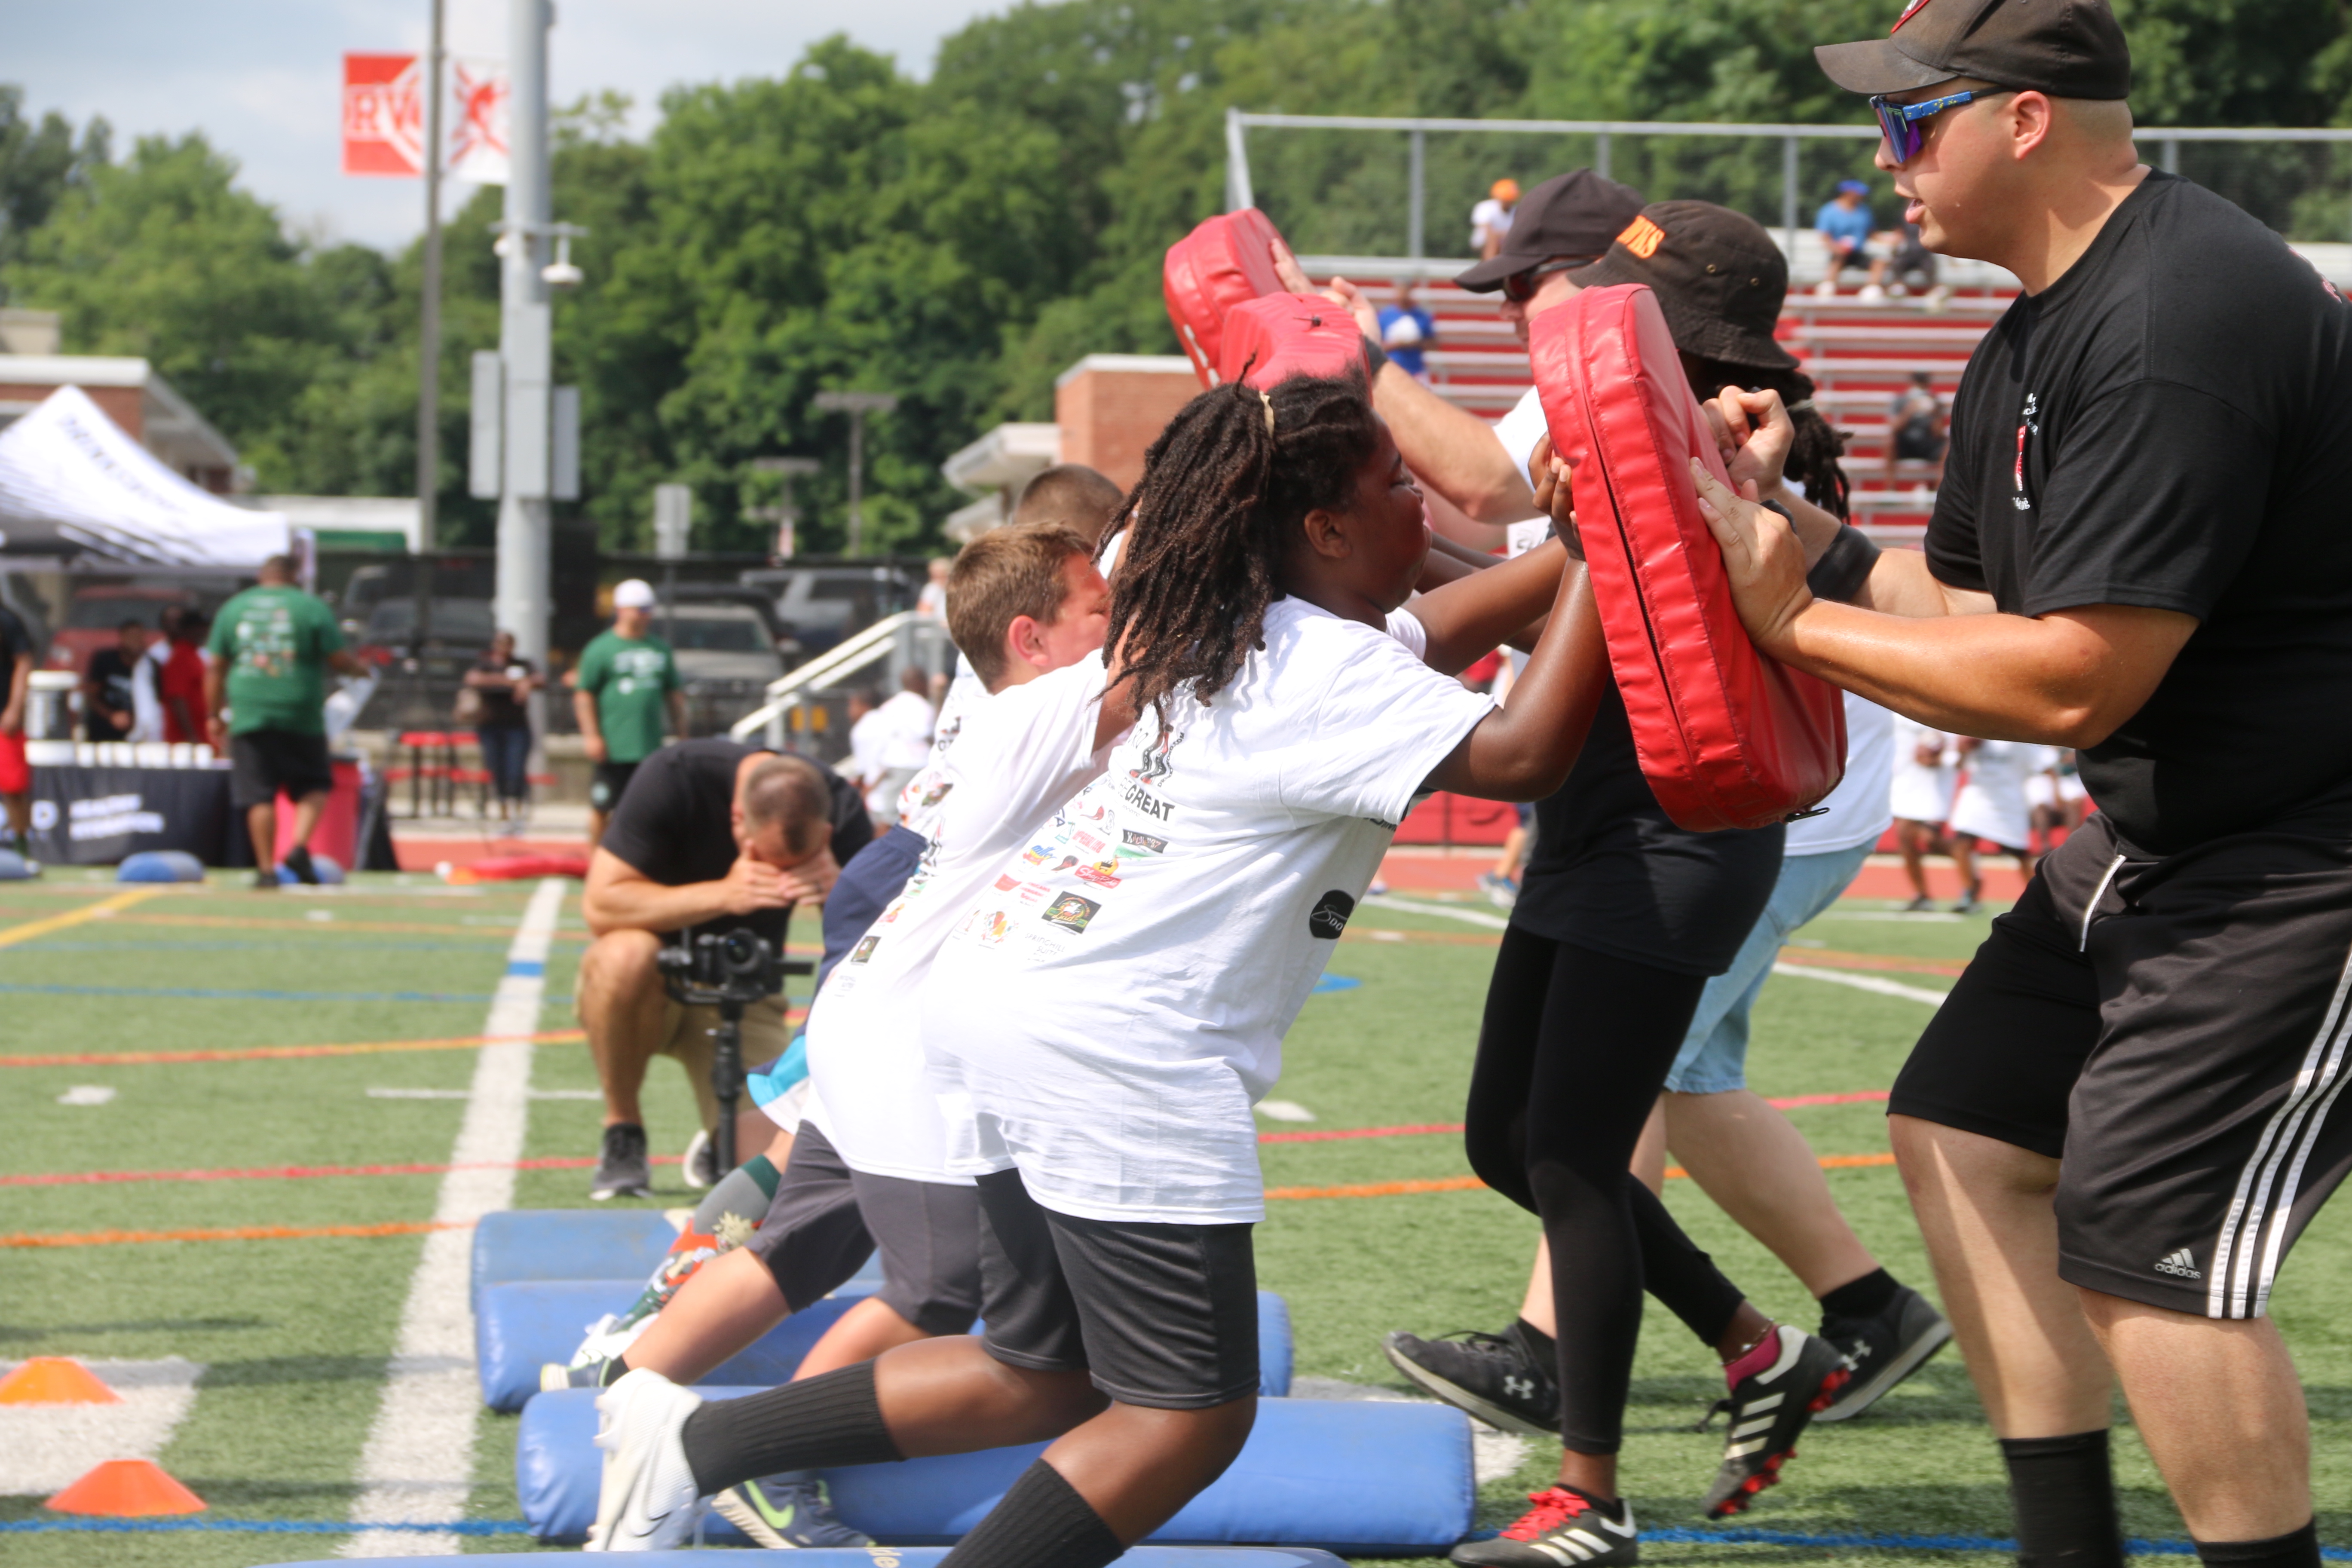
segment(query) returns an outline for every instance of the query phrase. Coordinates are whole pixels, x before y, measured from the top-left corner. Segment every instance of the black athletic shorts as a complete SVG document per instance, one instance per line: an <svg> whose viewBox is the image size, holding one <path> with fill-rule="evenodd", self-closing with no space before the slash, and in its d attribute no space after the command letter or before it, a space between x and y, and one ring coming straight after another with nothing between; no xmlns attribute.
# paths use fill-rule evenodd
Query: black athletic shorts
<svg viewBox="0 0 2352 1568"><path fill-rule="evenodd" d="M606 761L593 764L588 801L593 810L609 816L617 806L637 768L642 764L638 762L621 763Z"/></svg>
<svg viewBox="0 0 2352 1568"><path fill-rule="evenodd" d="M983 1348L1006 1364L1041 1371L1088 1371L1095 1387L1119 1403L1153 1408L1205 1410L1257 1393L1260 1382L1252 1225L1244 1223L1198 1225L1081 1218L1045 1208L1028 1194L1016 1169L980 1176Z"/></svg>
<svg viewBox="0 0 2352 1568"><path fill-rule="evenodd" d="M876 1175L851 1170L821 1131L804 1120L762 1224L744 1246L768 1268L792 1311L800 1311L840 1288L878 1249L886 1280L876 1295L913 1326L932 1336L970 1333L979 1311L981 1289L979 1202L973 1187Z"/></svg>
<svg viewBox="0 0 2352 1568"><path fill-rule="evenodd" d="M230 739L232 805L239 810L273 804L280 790L292 800L331 790L333 781L325 736L265 729L233 734Z"/></svg>
<svg viewBox="0 0 2352 1568"><path fill-rule="evenodd" d="M2329 823L2291 821L2217 839L2172 856L2155 856L2120 839L2104 814L2092 816L2042 863L2013 910L2000 917L1898 1076L1889 1111L1972 1131L2063 1160L2055 1200L2063 1278L2079 1286L2160 1307L2218 1318L2260 1317L2285 1253L2352 1164L2352 1107L2342 1103L2352 1030L2352 843L2337 815Z"/></svg>

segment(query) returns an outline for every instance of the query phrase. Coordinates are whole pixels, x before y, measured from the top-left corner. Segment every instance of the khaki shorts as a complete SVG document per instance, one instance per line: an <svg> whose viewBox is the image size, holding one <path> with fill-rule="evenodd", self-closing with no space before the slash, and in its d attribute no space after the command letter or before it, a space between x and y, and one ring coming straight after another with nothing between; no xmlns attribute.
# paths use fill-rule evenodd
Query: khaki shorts
<svg viewBox="0 0 2352 1568"><path fill-rule="evenodd" d="M660 1042L656 1053L677 1059L686 1071L706 1131L716 1128L719 1108L709 1077L716 1047L712 1034L721 1020L716 1005L688 1005L666 998ZM741 1061L746 1071L782 1056L793 1041L793 1030L786 1019L786 998L781 994L747 1006L741 1021ZM748 1092L739 1102L739 1110L750 1107Z"/></svg>

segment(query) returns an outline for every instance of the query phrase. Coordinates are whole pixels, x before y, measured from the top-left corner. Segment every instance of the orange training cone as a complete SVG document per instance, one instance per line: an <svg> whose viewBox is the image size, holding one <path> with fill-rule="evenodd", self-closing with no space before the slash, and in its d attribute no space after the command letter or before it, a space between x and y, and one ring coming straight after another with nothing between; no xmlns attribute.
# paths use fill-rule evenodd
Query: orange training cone
<svg viewBox="0 0 2352 1568"><path fill-rule="evenodd" d="M68 1513L110 1517L136 1517L186 1514L206 1510L205 1501L150 1460L126 1459L103 1462L46 1502L46 1508Z"/></svg>
<svg viewBox="0 0 2352 1568"><path fill-rule="evenodd" d="M110 1405L121 1403L119 1395L77 1360L61 1357L35 1357L23 1363L0 1380L0 1405Z"/></svg>

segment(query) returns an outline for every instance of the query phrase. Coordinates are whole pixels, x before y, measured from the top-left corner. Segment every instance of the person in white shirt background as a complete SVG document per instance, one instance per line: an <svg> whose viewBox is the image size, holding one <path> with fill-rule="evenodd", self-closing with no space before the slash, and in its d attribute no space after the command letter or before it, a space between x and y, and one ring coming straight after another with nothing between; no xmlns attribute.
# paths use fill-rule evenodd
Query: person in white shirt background
<svg viewBox="0 0 2352 1568"><path fill-rule="evenodd" d="M1977 866L1977 841L1985 839L2016 858L2021 873L2030 879L2035 858L2031 849L2031 816L2026 796L2027 773L2045 765L2045 747L2031 742L1960 738L1956 748L1966 774L1951 805L1948 821L1950 853L1963 882L1962 895L1953 907L1954 913L1972 913L1981 902L1981 878Z"/></svg>
<svg viewBox="0 0 2352 1568"><path fill-rule="evenodd" d="M871 716L877 727L874 762L877 771L869 792L869 805L879 825L887 827L897 820L902 790L929 761L938 717L929 698L931 680L928 671L911 665L901 672L901 689L880 705Z"/></svg>
<svg viewBox="0 0 2352 1568"><path fill-rule="evenodd" d="M919 594L915 608L917 614L927 618L944 621L947 616L947 585L952 565L951 558L939 557L929 562L927 581Z"/></svg>
<svg viewBox="0 0 2352 1568"><path fill-rule="evenodd" d="M1931 908L1925 869L1925 856L1948 850L1941 826L1951 813L1958 763L1948 737L1898 715L1894 721L1894 754L1890 802L1897 846L1914 896L1906 907L1906 912L1925 912Z"/></svg>
<svg viewBox="0 0 2352 1568"><path fill-rule="evenodd" d="M1494 182L1487 198L1477 203L1473 208L1470 244L1482 259L1491 258L1500 250L1509 233L1520 191L1515 179L1505 177Z"/></svg>

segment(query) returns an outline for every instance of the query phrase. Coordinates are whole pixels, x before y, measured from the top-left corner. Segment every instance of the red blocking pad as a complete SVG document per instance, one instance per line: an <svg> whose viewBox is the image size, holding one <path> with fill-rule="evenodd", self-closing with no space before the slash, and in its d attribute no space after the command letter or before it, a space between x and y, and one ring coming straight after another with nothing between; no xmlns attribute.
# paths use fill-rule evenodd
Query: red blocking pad
<svg viewBox="0 0 2352 1568"><path fill-rule="evenodd" d="M1232 309L1250 300L1286 292L1275 271L1269 247L1280 235L1263 213L1253 207L1208 218L1167 251L1163 266L1163 291L1171 324L1203 387L1219 385L1223 325Z"/></svg>
<svg viewBox="0 0 2352 1568"><path fill-rule="evenodd" d="M1241 382L1265 390L1294 375L1335 376L1364 363L1364 339L1350 311L1323 298L1282 293L1246 300L1228 312L1223 330L1217 367L1219 383Z"/></svg>
<svg viewBox="0 0 2352 1568"><path fill-rule="evenodd" d="M1661 805L1677 825L1695 832L1764 826L1815 805L1843 775L1845 735L1839 691L1759 653L1738 621L1717 546L1699 510L1687 463L1696 457L1727 486L1729 480L1653 291L1641 284L1587 289L1530 321L1531 363L1555 450L1573 465L1572 497L1612 669L1628 712L1640 765Z"/></svg>

